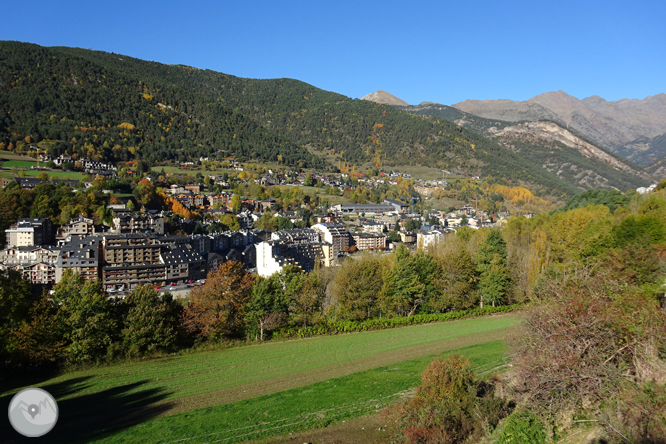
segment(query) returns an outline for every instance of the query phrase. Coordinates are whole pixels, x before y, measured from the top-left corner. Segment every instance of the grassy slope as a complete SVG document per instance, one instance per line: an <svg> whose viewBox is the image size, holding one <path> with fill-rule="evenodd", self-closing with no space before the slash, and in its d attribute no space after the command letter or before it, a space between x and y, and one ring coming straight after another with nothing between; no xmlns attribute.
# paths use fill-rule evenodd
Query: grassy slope
<svg viewBox="0 0 666 444"><path fill-rule="evenodd" d="M189 427L199 430L220 423L225 431L241 420L232 418L228 424L220 419L228 417L229 405L245 405L256 408L248 398L255 398L270 407L282 398L290 407L278 408L275 418L284 418L298 414L320 410L320 402L332 401L335 406L362 398L356 381L342 400L316 389L312 398L305 395L310 384L328 384L324 381L388 365L387 372L395 368L398 363L500 338L519 321L518 315L500 316L415 326L396 329L264 344L98 368L66 374L31 386L41 386L55 395L61 410L60 428L52 437L67 436L66 442L75 437L88 442L91 433L99 432L103 428L117 429L133 423L140 423L157 416L171 416L154 420L161 430L173 421L173 433L179 433ZM129 436L144 436L136 442L162 442L166 439L152 439L154 431L143 424L133 427ZM3 402L7 402L20 388L16 387L0 395ZM386 396L396 393L391 383L382 392ZM256 425L257 415L249 415L244 418ZM291 390L301 393L295 403ZM192 425L188 417L198 417ZM209 419L206 412L217 412ZM362 411L346 413L358 416ZM416 384L411 382L398 391ZM0 423L0 436L4 432Z"/></svg>
<svg viewBox="0 0 666 444"><path fill-rule="evenodd" d="M471 319L344 335L328 336L282 342L270 342L259 345L233 348L225 350L190 354L168 358L103 367L66 374L44 382L44 384L53 384L86 377L85 387L70 396L80 396L139 381L150 381L143 388L159 388L170 392L169 398L177 398L250 383L278 376L293 374L363 358L444 339L503 329L518 324L518 317L514 315ZM2 395L16 392L18 388Z"/></svg>
<svg viewBox="0 0 666 444"><path fill-rule="evenodd" d="M2 166L8 168L14 167L23 168L29 168L33 166L38 166L38 163L36 161L18 160L6 160L2 162ZM41 166L45 166L45 162L41 162Z"/></svg>
<svg viewBox="0 0 666 444"><path fill-rule="evenodd" d="M87 175L86 174L78 172L58 171L46 171L50 178L65 179L80 180ZM44 171L36 170L24 170L26 177L35 177ZM13 178L16 176L7 170L3 171L0 171L0 176L9 178Z"/></svg>
<svg viewBox="0 0 666 444"><path fill-rule="evenodd" d="M411 389L420 383L422 372L437 354L352 374L285 391L228 404L196 410L186 413L155 419L106 436L95 437L92 442L112 443L141 442L175 443L186 438L188 443L225 442L237 442L278 435L293 431L323 427L332 423L375 412L379 409L396 402ZM454 351L469 358L479 373L492 369L503 362L505 347L501 340L459 349Z"/></svg>

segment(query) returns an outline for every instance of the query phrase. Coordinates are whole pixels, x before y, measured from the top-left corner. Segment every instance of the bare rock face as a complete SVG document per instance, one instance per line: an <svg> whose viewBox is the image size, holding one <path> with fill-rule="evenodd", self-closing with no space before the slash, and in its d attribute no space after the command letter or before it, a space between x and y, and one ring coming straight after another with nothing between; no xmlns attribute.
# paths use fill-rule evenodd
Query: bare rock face
<svg viewBox="0 0 666 444"><path fill-rule="evenodd" d="M527 122L505 128L501 130L491 131L492 137L505 143L512 139L524 139L539 140L550 143L555 142L559 142L580 152L584 157L596 159L618 170L642 177L648 181L650 176L641 171L635 169L596 146L584 140L555 123L547 121L539 121L537 122Z"/></svg>
<svg viewBox="0 0 666 444"><path fill-rule="evenodd" d="M524 121L553 120L563 126L574 130L586 138L611 150L615 151L641 137L653 138L666 132L666 94L660 94L640 100L634 99L626 99L610 102L598 96L593 96L580 100L562 91L543 93L523 102L517 102L509 100L493 100L481 101L469 100L452 105L457 109L487 118L505 120L513 122Z"/></svg>
<svg viewBox="0 0 666 444"><path fill-rule="evenodd" d="M408 103L389 93L380 89L379 91L369 94L361 98L361 100L366 100L371 101L377 103L390 105L395 106L410 106Z"/></svg>

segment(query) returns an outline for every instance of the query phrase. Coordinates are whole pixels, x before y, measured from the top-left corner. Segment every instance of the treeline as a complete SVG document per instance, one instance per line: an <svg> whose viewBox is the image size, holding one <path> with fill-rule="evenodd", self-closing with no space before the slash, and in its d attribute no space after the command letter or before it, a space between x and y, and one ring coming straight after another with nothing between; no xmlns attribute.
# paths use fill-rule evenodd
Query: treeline
<svg viewBox="0 0 666 444"><path fill-rule="evenodd" d="M220 154L282 162L301 167L324 167L326 162L306 151L305 146L340 155L347 164L373 163L387 165L409 164L436 167L465 173L500 176L512 181L527 181L551 192L575 194L576 188L538 165L482 136L438 117L413 115L389 106L361 100L354 100L290 79L260 80L244 79L207 70L147 62L120 55L72 48L46 48L13 42L2 42L0 46L2 88L0 134L5 147L23 145L28 141L49 141L54 153L73 152L80 156L95 155L102 159L125 160L138 157L152 163L167 159L183 160Z"/></svg>
<svg viewBox="0 0 666 444"><path fill-rule="evenodd" d="M34 299L29 284L15 272L0 275L0 306L4 315L0 320L0 354L3 366L11 371L18 368L46 366L66 362L73 364L98 362L127 356L134 357L158 351L173 351L183 344L179 329L182 306L173 301L169 295L161 296L152 286L138 287L123 300L111 300L103 290L100 282L86 281L79 275L66 271L60 283L54 286L52 293L44 292Z"/></svg>

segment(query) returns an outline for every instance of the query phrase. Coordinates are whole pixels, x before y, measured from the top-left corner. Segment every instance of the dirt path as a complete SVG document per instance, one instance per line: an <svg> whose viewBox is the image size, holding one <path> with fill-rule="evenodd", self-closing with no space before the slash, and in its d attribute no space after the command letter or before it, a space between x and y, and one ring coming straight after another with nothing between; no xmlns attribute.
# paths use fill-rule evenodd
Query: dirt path
<svg viewBox="0 0 666 444"><path fill-rule="evenodd" d="M488 332L482 332L459 337L445 339L380 353L367 357L356 359L298 373L276 377L248 384L234 386L210 392L169 400L171 408L161 416L166 416L197 409L235 402L251 398L309 385L314 383L400 362L437 354L447 351L498 340L505 339L513 328L509 327Z"/></svg>

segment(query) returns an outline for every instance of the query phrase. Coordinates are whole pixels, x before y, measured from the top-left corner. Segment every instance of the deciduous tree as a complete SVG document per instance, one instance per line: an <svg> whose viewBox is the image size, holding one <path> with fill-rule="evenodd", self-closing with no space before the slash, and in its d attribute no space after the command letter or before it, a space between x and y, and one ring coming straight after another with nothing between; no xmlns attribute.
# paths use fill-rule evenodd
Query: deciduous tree
<svg viewBox="0 0 666 444"><path fill-rule="evenodd" d="M166 292L161 296L151 285L136 287L125 299L124 303L129 307L121 335L124 347L129 356L138 356L156 351L170 351L175 347L177 338L178 318L182 311L181 306L173 300L172 295Z"/></svg>
<svg viewBox="0 0 666 444"><path fill-rule="evenodd" d="M193 289L190 295L190 301L182 317L184 327L192 334L205 338L218 339L238 335L242 329L246 305L251 295L251 287L255 278L245 270L242 263L234 261L227 261L215 271L210 272L204 285Z"/></svg>

